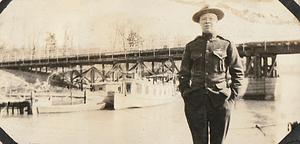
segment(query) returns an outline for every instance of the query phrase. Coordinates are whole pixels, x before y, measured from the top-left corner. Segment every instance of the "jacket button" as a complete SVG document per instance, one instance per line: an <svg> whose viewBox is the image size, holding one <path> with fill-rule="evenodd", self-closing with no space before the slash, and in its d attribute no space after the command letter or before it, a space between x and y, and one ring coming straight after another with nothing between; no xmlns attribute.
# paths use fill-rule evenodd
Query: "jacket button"
<svg viewBox="0 0 300 144"><path fill-rule="evenodd" d="M206 51L206 53L209 53L210 52L207 48Z"/></svg>
<svg viewBox="0 0 300 144"><path fill-rule="evenodd" d="M208 75L208 72L206 72L205 75Z"/></svg>
<svg viewBox="0 0 300 144"><path fill-rule="evenodd" d="M206 60L205 63L208 64L208 60Z"/></svg>

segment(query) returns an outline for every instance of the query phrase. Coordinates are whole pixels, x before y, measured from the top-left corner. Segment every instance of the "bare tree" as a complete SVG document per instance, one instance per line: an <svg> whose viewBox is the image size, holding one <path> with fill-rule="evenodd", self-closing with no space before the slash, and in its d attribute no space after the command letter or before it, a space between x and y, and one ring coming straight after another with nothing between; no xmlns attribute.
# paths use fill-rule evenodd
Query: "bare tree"
<svg viewBox="0 0 300 144"><path fill-rule="evenodd" d="M45 51L46 49L45 53L46 53L48 57L53 57L53 56L56 51L56 40L55 33L48 33L48 37L46 38L46 42Z"/></svg>
<svg viewBox="0 0 300 144"><path fill-rule="evenodd" d="M73 47L73 38L69 31L66 29L65 32L64 37L63 52L62 51L63 56L67 55L68 54L68 50Z"/></svg>
<svg viewBox="0 0 300 144"><path fill-rule="evenodd" d="M114 33L113 34L112 41L112 45L113 47L118 49L123 48L121 49L126 50L129 48L134 48L138 46L142 46L144 41L139 30L140 26L128 20L123 20L121 21L115 22L115 25L113 29Z"/></svg>
<svg viewBox="0 0 300 144"><path fill-rule="evenodd" d="M130 33L128 34L127 41L129 45L130 48L138 47L139 46L143 46L143 42L144 42L143 38L136 32L134 30L130 30Z"/></svg>
<svg viewBox="0 0 300 144"><path fill-rule="evenodd" d="M126 47L126 23L116 22L113 28L114 34L113 32L112 39L112 47L115 48L122 47L125 51Z"/></svg>
<svg viewBox="0 0 300 144"><path fill-rule="evenodd" d="M31 59L34 59L36 54L36 45L34 41L33 40L31 51Z"/></svg>

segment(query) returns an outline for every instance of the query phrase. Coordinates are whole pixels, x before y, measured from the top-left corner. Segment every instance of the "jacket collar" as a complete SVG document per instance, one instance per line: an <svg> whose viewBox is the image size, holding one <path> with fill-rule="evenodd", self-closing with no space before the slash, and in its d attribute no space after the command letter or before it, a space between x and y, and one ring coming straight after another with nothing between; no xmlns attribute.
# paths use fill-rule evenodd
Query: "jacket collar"
<svg viewBox="0 0 300 144"><path fill-rule="evenodd" d="M217 38L217 34L213 33L202 33L202 36L201 37L206 40L213 40Z"/></svg>

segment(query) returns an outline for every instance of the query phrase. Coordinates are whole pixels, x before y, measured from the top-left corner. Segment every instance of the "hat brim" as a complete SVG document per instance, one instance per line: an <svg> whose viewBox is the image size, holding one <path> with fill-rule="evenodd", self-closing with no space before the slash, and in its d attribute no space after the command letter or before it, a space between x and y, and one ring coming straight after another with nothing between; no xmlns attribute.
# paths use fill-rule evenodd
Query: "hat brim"
<svg viewBox="0 0 300 144"><path fill-rule="evenodd" d="M205 14L210 13L216 14L216 15L219 21L220 20L224 17L224 12L222 10L215 8L211 8L209 9L201 10L195 13L192 18L194 22L199 23L199 20L201 16Z"/></svg>

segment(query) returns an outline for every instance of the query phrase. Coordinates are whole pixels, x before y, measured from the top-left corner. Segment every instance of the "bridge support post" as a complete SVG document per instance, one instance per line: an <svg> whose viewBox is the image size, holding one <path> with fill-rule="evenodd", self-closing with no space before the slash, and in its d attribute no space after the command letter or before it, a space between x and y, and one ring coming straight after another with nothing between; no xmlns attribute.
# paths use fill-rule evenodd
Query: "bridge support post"
<svg viewBox="0 0 300 144"><path fill-rule="evenodd" d="M126 71L127 73L129 69L129 62L126 62L126 67L125 65Z"/></svg>
<svg viewBox="0 0 300 144"><path fill-rule="evenodd" d="M268 66L269 68L268 63L268 57L267 56L263 56L262 58L263 62L263 66L262 64L263 69L262 74L263 76L267 76L268 74L267 75L268 71Z"/></svg>
<svg viewBox="0 0 300 144"><path fill-rule="evenodd" d="M276 67L277 69L277 66L276 55L271 57L272 60L272 64L270 70L272 74L272 77L279 77L278 73Z"/></svg>
<svg viewBox="0 0 300 144"><path fill-rule="evenodd" d="M106 77L105 72L105 65L106 64L102 63L102 74L103 76L102 81L105 81Z"/></svg>
<svg viewBox="0 0 300 144"><path fill-rule="evenodd" d="M95 70L93 69L91 69L90 73L91 83L95 83Z"/></svg>
<svg viewBox="0 0 300 144"><path fill-rule="evenodd" d="M70 80L71 84L75 85L74 84L74 79L73 74L74 76L74 71L73 69L70 73ZM70 86L70 88L71 88L71 87Z"/></svg>
<svg viewBox="0 0 300 144"><path fill-rule="evenodd" d="M63 65L62 67L61 70L62 68L62 72L63 76L62 79L65 80L65 73Z"/></svg>
<svg viewBox="0 0 300 144"><path fill-rule="evenodd" d="M255 99L270 100L274 100L276 95L278 95L275 91L278 85L277 79L278 75L276 68L277 64L276 59L276 54L270 54L266 55L247 56L246 61L246 69L245 74L248 80L248 85L245 94L244 99Z"/></svg>
<svg viewBox="0 0 300 144"><path fill-rule="evenodd" d="M113 70L111 73L111 77L112 81L115 81L115 72ZM112 68L114 68L115 67L117 63L113 62Z"/></svg>
<svg viewBox="0 0 300 144"><path fill-rule="evenodd" d="M80 65L80 90L83 91L83 72L82 65Z"/></svg>
<svg viewBox="0 0 300 144"><path fill-rule="evenodd" d="M151 63L151 69L154 74L155 72L155 62L153 60Z"/></svg>
<svg viewBox="0 0 300 144"><path fill-rule="evenodd" d="M136 62L138 63L138 67L137 72L139 76L143 77L144 75L144 63L142 59L140 59Z"/></svg>
<svg viewBox="0 0 300 144"><path fill-rule="evenodd" d="M165 71L165 61L162 61L162 68L161 69L163 74Z"/></svg>

